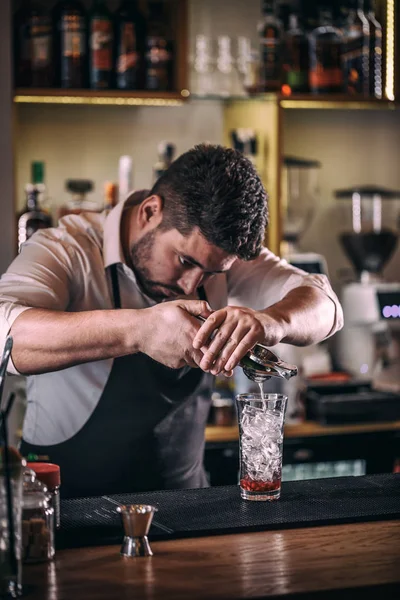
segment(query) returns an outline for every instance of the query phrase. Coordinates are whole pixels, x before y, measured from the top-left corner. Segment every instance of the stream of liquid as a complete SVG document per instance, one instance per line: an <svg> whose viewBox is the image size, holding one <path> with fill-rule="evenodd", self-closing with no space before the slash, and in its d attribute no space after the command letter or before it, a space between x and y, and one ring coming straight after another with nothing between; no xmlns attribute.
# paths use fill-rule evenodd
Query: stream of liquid
<svg viewBox="0 0 400 600"><path fill-rule="evenodd" d="M260 391L261 399L264 400L264 397L263 384L264 383L260 382L258 384Z"/></svg>

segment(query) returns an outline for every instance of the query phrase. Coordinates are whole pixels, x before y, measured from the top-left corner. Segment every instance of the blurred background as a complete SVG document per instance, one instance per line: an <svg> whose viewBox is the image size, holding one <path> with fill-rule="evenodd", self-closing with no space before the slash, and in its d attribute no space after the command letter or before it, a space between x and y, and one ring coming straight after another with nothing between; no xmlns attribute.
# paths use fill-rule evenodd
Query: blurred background
<svg viewBox="0 0 400 600"><path fill-rule="evenodd" d="M244 152L257 168L269 194L271 221L265 243L275 252L310 272L328 274L344 305L346 323L343 333L328 342L306 350L278 348L280 356L300 366L300 377L279 388L289 394L284 475L287 479L394 470L400 453L400 373L398 331L400 320L400 249L398 245L400 182L400 112L397 100L400 90L400 8L395 0L292 1L232 0L59 0L2 0L0 8L0 178L2 183L0 233L0 268L3 273L23 242L38 228L55 225L65 213L111 208L132 189L150 188L174 158L199 142L226 144ZM233 381L217 380L207 437L206 461L212 484L235 483L238 451L233 395L250 388L240 369ZM12 378L20 393L18 423L24 410L23 379Z"/></svg>

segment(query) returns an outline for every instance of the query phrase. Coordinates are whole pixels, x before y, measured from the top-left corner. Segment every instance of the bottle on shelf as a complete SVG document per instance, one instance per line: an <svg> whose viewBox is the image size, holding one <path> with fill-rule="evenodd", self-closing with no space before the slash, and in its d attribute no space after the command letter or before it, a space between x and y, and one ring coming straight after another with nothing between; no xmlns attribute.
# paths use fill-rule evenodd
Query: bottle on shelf
<svg viewBox="0 0 400 600"><path fill-rule="evenodd" d="M133 186L133 179L132 158L127 155L122 155L119 160L119 181L118 185L119 189L119 201L124 201L132 190Z"/></svg>
<svg viewBox="0 0 400 600"><path fill-rule="evenodd" d="M40 209L49 214L51 214L51 208L49 204L49 199L47 193L47 188L45 182L45 163L42 161L33 161L31 164L31 182L34 186L38 193L38 202Z"/></svg>
<svg viewBox="0 0 400 600"><path fill-rule="evenodd" d="M260 42L260 92L279 91L281 84L281 64L282 26L276 15L276 9L275 2L270 0L262 0L262 19L258 27Z"/></svg>
<svg viewBox="0 0 400 600"><path fill-rule="evenodd" d="M20 251L23 243L31 237L34 233L40 229L47 228L52 226L52 221L51 216L40 208L38 198L39 193L34 184L30 183L25 186L26 198L26 206L23 212L19 214L18 223L18 251Z"/></svg>
<svg viewBox="0 0 400 600"><path fill-rule="evenodd" d="M113 23L111 15L106 5L104 0L93 0L92 9L89 18L89 84L91 88L99 90L108 89L112 86L113 66Z"/></svg>
<svg viewBox="0 0 400 600"><path fill-rule="evenodd" d="M308 39L304 30L300 27L298 15L292 13L289 18L289 28L284 37L283 66L283 72L282 91L285 93L305 93L309 91L308 79L309 75L309 54Z"/></svg>
<svg viewBox="0 0 400 600"><path fill-rule="evenodd" d="M342 65L343 43L343 37L339 29L335 28L332 24L332 13L328 5L320 7L319 26L312 31L309 35L309 58L310 62L309 81L310 91L316 94L333 93L338 93L343 92L343 70Z"/></svg>
<svg viewBox="0 0 400 600"><path fill-rule="evenodd" d="M349 0L349 12L347 24L345 28L345 43L343 61L346 93L353 95L358 93L368 97L370 84L369 79L370 28L368 20L363 11L363 0Z"/></svg>
<svg viewBox="0 0 400 600"><path fill-rule="evenodd" d="M49 13L31 0L24 0L14 18L14 49L15 71L15 82L17 87L51 87L53 83L53 39L51 18Z"/></svg>
<svg viewBox="0 0 400 600"><path fill-rule="evenodd" d="M104 210L112 210L118 202L118 184L108 181L104 182Z"/></svg>
<svg viewBox="0 0 400 600"><path fill-rule="evenodd" d="M149 5L149 16L145 41L145 88L150 91L167 91L173 87L172 74L172 66L173 62L172 49L172 44L166 23L166 16L164 13L164 4L161 2L151 2Z"/></svg>
<svg viewBox="0 0 400 600"><path fill-rule="evenodd" d="M174 144L163 141L157 145L158 159L153 168L154 174L153 180L156 181L162 176L172 163L174 159L176 148Z"/></svg>
<svg viewBox="0 0 400 600"><path fill-rule="evenodd" d="M144 48L145 30L146 24L144 18L139 11L134 0L123 0L115 14L115 81L117 89L128 90L142 89L144 86L143 78L144 62Z"/></svg>
<svg viewBox="0 0 400 600"><path fill-rule="evenodd" d="M103 209L103 203L87 199L87 194L93 190L93 183L91 180L81 179L68 179L65 184L67 191L71 193L71 197L67 203L59 207L58 214L59 219L67 215L74 214L79 214L83 212L101 212Z"/></svg>
<svg viewBox="0 0 400 600"><path fill-rule="evenodd" d="M382 26L375 17L374 4L373 0L365 0L364 7L365 14L368 20L370 32L369 41L369 95L376 98L381 99L383 94L382 54L383 56L382 43L383 33Z"/></svg>
<svg viewBox="0 0 400 600"><path fill-rule="evenodd" d="M82 4L79 0L61 0L56 6L54 10L55 36L55 52L54 50L57 78L56 83L58 87L67 88L83 88L87 87L87 27L86 14Z"/></svg>

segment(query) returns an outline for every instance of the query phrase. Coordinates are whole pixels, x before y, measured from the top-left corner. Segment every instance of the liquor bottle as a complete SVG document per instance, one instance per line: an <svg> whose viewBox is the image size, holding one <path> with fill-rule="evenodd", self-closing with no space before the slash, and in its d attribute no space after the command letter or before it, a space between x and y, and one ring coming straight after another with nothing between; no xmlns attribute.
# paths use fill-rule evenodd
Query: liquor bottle
<svg viewBox="0 0 400 600"><path fill-rule="evenodd" d="M377 98L382 98L383 81L382 68L382 26L376 18L374 10L373 0L365 0L364 11L369 23L370 30L369 65L369 94Z"/></svg>
<svg viewBox="0 0 400 600"><path fill-rule="evenodd" d="M131 90L144 88L143 76L144 62L144 44L146 24L144 18L137 9L134 1L130 0L122 0L120 6L115 15L115 67L116 87L119 89Z"/></svg>
<svg viewBox="0 0 400 600"><path fill-rule="evenodd" d="M52 226L52 220L49 214L40 209L38 198L39 192L32 183L26 185L25 189L26 195L26 209L19 215L18 222L18 251L20 251L22 244L40 229L47 228Z"/></svg>
<svg viewBox="0 0 400 600"><path fill-rule="evenodd" d="M343 43L343 37L340 31L332 25L332 14L328 7L320 7L319 26L312 31L309 36L309 58L310 62L309 81L310 90L315 94L332 93L338 93L343 92L343 72L342 65Z"/></svg>
<svg viewBox="0 0 400 600"><path fill-rule="evenodd" d="M365 15L362 8L363 4L363 0L349 0L349 14L345 32L345 47L343 59L345 82L345 91L349 94L361 94L367 96L369 95L369 58L370 46L369 35L370 29L368 20Z"/></svg>
<svg viewBox="0 0 400 600"><path fill-rule="evenodd" d="M174 144L163 141L158 144L157 150L158 152L158 159L153 168L154 176L154 182L158 180L167 170L171 164L174 159L176 148Z"/></svg>
<svg viewBox="0 0 400 600"><path fill-rule="evenodd" d="M44 10L38 5L30 0L23 0L21 7L16 13L14 19L14 45L15 67L15 81L17 87L49 87L53 86L52 33L52 26L50 14Z"/></svg>
<svg viewBox="0 0 400 600"><path fill-rule="evenodd" d="M172 62L171 41L168 34L168 29L166 25L166 19L162 2L152 2L149 6L149 16L148 27L145 40L145 89L153 91L166 91L172 87L171 68Z"/></svg>
<svg viewBox="0 0 400 600"><path fill-rule="evenodd" d="M259 25L260 49L260 92L277 91L280 89L281 79L281 55L282 27L280 21L277 19L275 11L275 2L268 0L262 0L262 20Z"/></svg>
<svg viewBox="0 0 400 600"><path fill-rule="evenodd" d="M111 210L115 207L118 202L118 184L108 181L104 182L104 210Z"/></svg>
<svg viewBox="0 0 400 600"><path fill-rule="evenodd" d="M113 22L109 11L103 0L93 0L92 10L89 19L89 83L91 88L96 89L107 89L111 87L111 80L113 73Z"/></svg>
<svg viewBox="0 0 400 600"><path fill-rule="evenodd" d="M45 163L42 161L33 161L31 164L31 182L37 191L38 195L37 197L39 208L48 214L52 213L48 203L47 190L45 183Z"/></svg>
<svg viewBox="0 0 400 600"><path fill-rule="evenodd" d="M281 91L291 92L304 93L309 91L308 81L309 73L309 56L308 39L304 31L299 25L298 16L295 14L291 14L289 20L289 28L284 37L283 66L283 85L289 86L286 91L283 87Z"/></svg>
<svg viewBox="0 0 400 600"><path fill-rule="evenodd" d="M83 6L79 0L61 0L56 6L54 10L56 72L58 75L57 85L63 88L84 88L87 84L87 30L86 15Z"/></svg>

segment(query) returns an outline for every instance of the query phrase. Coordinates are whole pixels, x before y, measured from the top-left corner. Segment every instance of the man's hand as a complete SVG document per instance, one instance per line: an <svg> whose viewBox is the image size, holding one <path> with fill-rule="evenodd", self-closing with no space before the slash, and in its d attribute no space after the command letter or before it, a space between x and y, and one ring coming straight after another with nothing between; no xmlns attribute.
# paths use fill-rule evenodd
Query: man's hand
<svg viewBox="0 0 400 600"><path fill-rule="evenodd" d="M224 371L230 371L238 365L242 357L257 343L261 343L272 346L280 342L283 336L283 331L281 323L268 314L247 308L230 306L223 309L216 311L210 315L194 337L193 346L198 352L202 348L204 355L199 364L202 369L216 375Z"/></svg>
<svg viewBox="0 0 400 600"><path fill-rule="evenodd" d="M166 366L172 368L180 368L186 365L198 368L203 358L203 351L193 347L193 341L201 325L201 321L195 318L197 316L208 317L212 312L207 302L198 300L178 300L159 304L141 311L143 319L141 325L142 332L139 346L141 351Z"/></svg>

